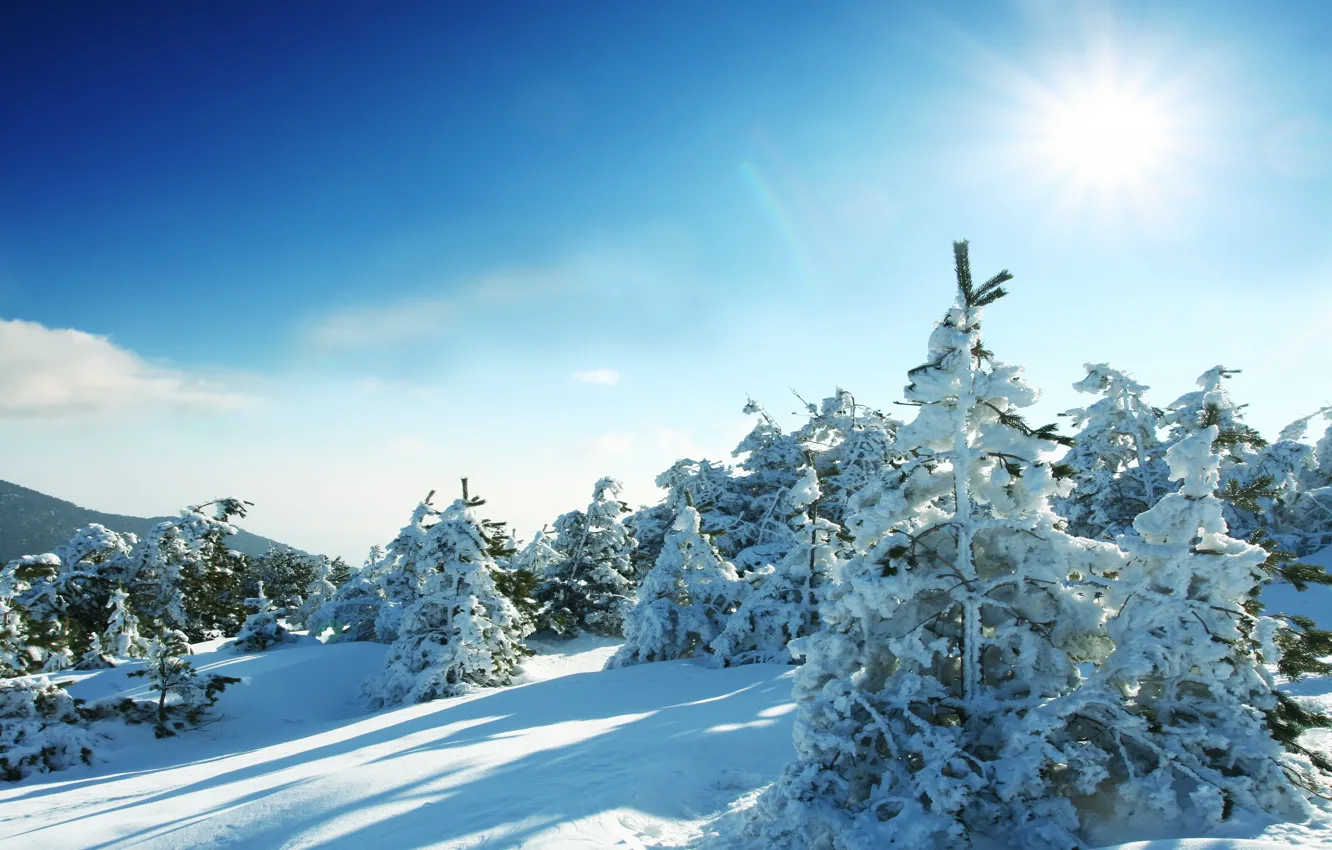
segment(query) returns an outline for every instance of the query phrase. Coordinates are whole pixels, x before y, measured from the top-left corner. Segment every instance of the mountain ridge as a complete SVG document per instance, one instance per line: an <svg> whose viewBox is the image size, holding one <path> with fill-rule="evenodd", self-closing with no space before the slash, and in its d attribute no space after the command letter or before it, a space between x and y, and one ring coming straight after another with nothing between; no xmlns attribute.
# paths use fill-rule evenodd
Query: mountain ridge
<svg viewBox="0 0 1332 850"><path fill-rule="evenodd" d="M96 522L118 533L133 533L141 539L156 524L176 517L141 517L113 514L82 507L71 502L4 480L0 480L0 566L20 556L46 553L68 541L77 529ZM238 527L238 533L229 540L231 548L253 557L264 554L271 543L287 546Z"/></svg>

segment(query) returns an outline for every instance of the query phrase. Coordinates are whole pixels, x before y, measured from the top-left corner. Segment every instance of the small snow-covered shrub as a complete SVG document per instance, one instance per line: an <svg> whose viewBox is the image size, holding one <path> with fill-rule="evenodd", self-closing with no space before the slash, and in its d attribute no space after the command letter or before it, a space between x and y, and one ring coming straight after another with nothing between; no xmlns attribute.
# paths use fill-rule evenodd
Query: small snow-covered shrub
<svg viewBox="0 0 1332 850"><path fill-rule="evenodd" d="M33 678L0 680L0 772L7 781L17 781L32 774L65 769L78 763L91 764L96 737L87 727L87 721L79 711L78 702L68 695L61 684L52 684L44 675Z"/></svg>
<svg viewBox="0 0 1332 850"><path fill-rule="evenodd" d="M236 650L242 652L258 652L276 644L292 642L295 637L277 620L282 611L274 607L271 600L265 596L262 581L258 587L258 596L245 601L255 612L248 616L236 638L233 645Z"/></svg>
<svg viewBox="0 0 1332 850"><path fill-rule="evenodd" d="M234 677L201 674L184 658L192 653L185 634L179 631L170 631L150 643L144 662L144 668L128 675L146 677L156 696L152 702L127 698L117 706L128 722L152 722L157 738L172 737L178 732L197 728L211 720L209 715L221 692L229 685L241 681Z"/></svg>

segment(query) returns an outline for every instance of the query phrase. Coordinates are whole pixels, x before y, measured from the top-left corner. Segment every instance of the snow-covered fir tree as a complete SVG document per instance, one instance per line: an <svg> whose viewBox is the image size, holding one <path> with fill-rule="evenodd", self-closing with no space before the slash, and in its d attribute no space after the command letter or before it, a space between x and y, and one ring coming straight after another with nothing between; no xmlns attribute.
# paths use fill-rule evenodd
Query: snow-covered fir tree
<svg viewBox="0 0 1332 850"><path fill-rule="evenodd" d="M233 645L236 650L242 652L255 652L262 651L273 645L294 641L294 637L278 619L284 610L275 606L273 601L265 595L263 582L258 583L257 596L245 600L253 612L248 616L237 635Z"/></svg>
<svg viewBox="0 0 1332 850"><path fill-rule="evenodd" d="M72 667L77 660L71 648L71 637L66 623L68 619L63 597L59 592L60 559L51 552L40 555L22 557L6 565L4 582L14 593L12 600L13 609L22 624L20 628L23 640L18 656L21 672L55 672Z"/></svg>
<svg viewBox="0 0 1332 850"><path fill-rule="evenodd" d="M313 577L310 582L304 589L303 599L299 608L294 612L294 621L305 627L319 610L335 596L338 586L332 579L336 561L331 561L326 557L321 557L315 560ZM293 616L290 612L289 617Z"/></svg>
<svg viewBox="0 0 1332 850"><path fill-rule="evenodd" d="M919 408L915 419L896 433L901 460L884 469L848 502L856 556L842 566L820 609L821 629L792 646L805 662L796 675L796 758L758 803L751 831L768 846L823 850L858 847L961 848L982 834L999 834L1023 847L1075 847L1078 818L1068 796L1090 793L1102 778L1101 757L1062 732L1060 718L1043 707L1079 686L1079 667L1108 653L1098 603L1069 578L1108 572L1119 559L1118 549L1061 533L1048 501L1058 486L1043 456L1057 444L1053 426L1030 428L1017 412L1035 402L1038 393L1021 378L1021 368L1000 363L984 346L980 332L981 309L1005 295L1006 271L977 286L971 278L965 241L955 245L958 299L930 336L927 362L911 371L906 400Z"/></svg>
<svg viewBox="0 0 1332 850"><path fill-rule="evenodd" d="M382 583L395 564L384 547L375 544L371 549L363 567L338 586L334 595L305 621L311 634L328 642L347 641L367 641L375 639L375 624L385 599Z"/></svg>
<svg viewBox="0 0 1332 850"><path fill-rule="evenodd" d="M379 592L383 600L374 623L374 640L391 643L396 640L404 610L422 596L426 582L434 566L425 553L428 530L438 519L439 513L431 504L434 494L433 489L413 511L408 523L388 545L381 565L377 565L373 571L379 573Z"/></svg>
<svg viewBox="0 0 1332 850"><path fill-rule="evenodd" d="M1253 615L1249 604L1266 578L1262 565L1269 555L1262 548L1228 536L1222 501L1214 495L1220 480L1220 456L1213 450L1220 429L1214 424L1191 433L1172 445L1167 454L1171 477L1182 484L1134 520L1136 535L1121 538L1129 556L1112 588L1111 606L1118 612L1107 628L1116 646L1082 696L1077 716L1106 752L1122 813L1147 805L1174 819L1185 812L1211 825L1219 822L1237 806L1283 816L1298 814L1305 806L1299 778L1312 775L1309 754L1281 726L1295 715L1314 720L1288 698L1278 694L1267 666L1278 659L1277 622ZM1110 692L1106 704L1097 701L1101 687Z"/></svg>
<svg viewBox="0 0 1332 850"><path fill-rule="evenodd" d="M820 405L805 404L811 420L794 435L802 448L812 452L823 495L820 501L822 516L842 527L849 498L871 480L894 456L895 435L902 422L882 412L858 403L852 393L839 387L832 396L824 399Z"/></svg>
<svg viewBox="0 0 1332 850"><path fill-rule="evenodd" d="M749 587L736 573L733 565L725 561L700 529L701 517L693 507L685 506L677 516L667 536L657 563L640 588L639 598L625 621L625 642L607 664L608 669L706 654L709 644L721 633L727 618L736 611L747 595Z"/></svg>
<svg viewBox="0 0 1332 850"><path fill-rule="evenodd" d="M93 670L110 668L115 666L115 660L104 648L99 634L93 632L88 646L73 668L80 670Z"/></svg>
<svg viewBox="0 0 1332 850"><path fill-rule="evenodd" d="M101 644L105 651L113 657L120 659L141 658L146 651L149 642L140 635L139 621L129 606L129 597L122 587L116 587L106 605L109 612L105 629L101 636Z"/></svg>
<svg viewBox="0 0 1332 850"><path fill-rule="evenodd" d="M743 575L779 561L796 542L788 521L791 510L789 494L801 477L801 468L806 459L806 451L795 436L784 432L779 425L758 402L750 398L743 411L757 417L754 427L731 453L740 459L737 466L744 474L736 478L736 485L747 498L746 517L752 530L752 542L735 556L736 567Z"/></svg>
<svg viewBox="0 0 1332 850"><path fill-rule="evenodd" d="M674 517L668 505L663 502L652 506L642 506L624 520L626 527L636 543L632 558L634 573L633 581L635 585L640 585L654 566Z"/></svg>
<svg viewBox="0 0 1332 850"><path fill-rule="evenodd" d="M699 513L702 530L728 561L757 542L758 530L754 523L751 500L739 478L727 465L706 460L680 459L655 479L656 486L667 490L664 509L673 519L686 507L692 507Z"/></svg>
<svg viewBox="0 0 1332 850"><path fill-rule="evenodd" d="M555 524L557 535L554 548L569 555L545 569L535 597L539 605L538 628L571 638L584 630L598 635L615 636L622 634L624 617L634 602L633 565L632 558L635 542L622 520L630 510L618 497L623 485L611 478L601 478L594 487L593 498L585 512L571 512L560 517Z"/></svg>
<svg viewBox="0 0 1332 850"><path fill-rule="evenodd" d="M518 611L497 589L493 575L497 570L480 520L466 501L458 500L443 512L427 532L419 550L417 570L427 578L421 595L406 608L384 669L365 682L363 692L374 708L459 695L470 688L509 685L513 671L526 653Z"/></svg>
<svg viewBox="0 0 1332 850"><path fill-rule="evenodd" d="M1069 521L1068 531L1077 536L1110 540L1131 530L1134 517L1151 507L1169 490L1164 460L1165 444L1158 438L1165 414L1143 399L1148 387L1131 379L1127 374L1104 363L1084 365L1087 375L1072 386L1080 392L1101 396L1093 405L1064 412L1075 429L1074 443L1060 462L1073 486L1071 494L1055 500L1055 510Z"/></svg>
<svg viewBox="0 0 1332 850"><path fill-rule="evenodd" d="M68 695L61 684L53 684L44 676L0 680L0 774L6 781L18 781L32 774L65 769L81 763L90 764L100 737L90 731L73 698Z"/></svg>
<svg viewBox="0 0 1332 850"><path fill-rule="evenodd" d="M213 674L201 674L187 659L192 652L186 634L179 630L169 630L151 640L145 654L143 668L128 675L147 678L151 698L147 702L128 697L118 706L125 717L132 721L153 723L156 737L163 738L196 728L211 720L210 714L222 691L231 684L239 682L238 678Z"/></svg>
<svg viewBox="0 0 1332 850"><path fill-rule="evenodd" d="M834 524L818 517L816 505L820 494L817 475L812 467L806 467L806 472L790 489L784 499L799 512L789 522L792 537L797 541L776 564L748 578L758 585L734 614L727 618L722 632L711 644L713 655L725 666L753 663L791 663L790 641L812 634L818 628L818 600L835 566L838 528Z"/></svg>
<svg viewBox="0 0 1332 850"><path fill-rule="evenodd" d="M244 558L226 547L226 540L238 531L229 520L244 517L248 504L232 497L186 508L178 519L163 522L154 527L134 550L128 570L128 587L133 607L151 633L180 629L200 641L221 633L234 634L244 618L243 599L240 592L240 572L244 567Z"/></svg>
<svg viewBox="0 0 1332 850"><path fill-rule="evenodd" d="M263 583L265 595L272 600L275 606L291 611L301 611L307 589L320 573L322 564L327 573L326 559L308 555L277 543L271 543L264 554L250 560L242 588L249 598L258 597L258 584Z"/></svg>

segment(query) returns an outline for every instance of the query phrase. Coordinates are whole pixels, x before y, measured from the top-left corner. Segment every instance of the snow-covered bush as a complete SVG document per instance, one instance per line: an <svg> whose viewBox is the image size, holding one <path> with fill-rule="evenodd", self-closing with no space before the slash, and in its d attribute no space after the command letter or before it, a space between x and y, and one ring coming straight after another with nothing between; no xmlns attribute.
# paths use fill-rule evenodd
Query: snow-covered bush
<svg viewBox="0 0 1332 850"><path fill-rule="evenodd" d="M516 609L498 590L493 576L497 568L488 551L488 542L479 519L461 499L453 503L427 531L417 553L417 574L426 577L422 594L406 608L398 626L398 635L389 651L384 669L366 681L361 690L375 708L410 702L420 702L462 694L473 686L486 687L509 685L513 670L527 652L520 642L524 635Z"/></svg>
<svg viewBox="0 0 1332 850"><path fill-rule="evenodd" d="M666 538L656 565L648 575L639 591L639 598L625 621L625 642L607 664L608 668L688 657L706 652L709 644L721 633L727 618L737 609L750 587L737 576L733 566L724 560L701 531L699 513L691 507L685 507L678 514Z"/></svg>
<svg viewBox="0 0 1332 850"><path fill-rule="evenodd" d="M210 713L222 691L229 685L241 681L234 677L200 674L186 658L192 653L186 634L175 629L153 638L146 651L143 669L130 673L131 677L146 677L152 697L148 700L125 698L117 707L129 722L152 722L157 738L171 737L180 732L198 728L211 720Z"/></svg>
<svg viewBox="0 0 1332 850"><path fill-rule="evenodd" d="M257 596L246 600L247 604L253 609L253 613L248 616L237 635L233 645L236 651L245 652L258 652L277 644L292 642L295 638L278 619L284 611L275 607L272 600L265 596L263 583L259 582Z"/></svg>
<svg viewBox="0 0 1332 850"><path fill-rule="evenodd" d="M906 399L919 407L916 419L896 432L902 463L884 468L848 502L848 527L854 535L854 558L843 564L820 609L821 629L791 647L806 661L796 674L795 759L757 804L751 830L767 846L820 850L856 847L959 848L990 832L1025 847L1077 847L1078 817L1068 797L1092 792L1104 775L1104 755L1065 734L1061 717L1045 708L1081 683L1080 666L1103 658L1109 649L1094 596L1069 578L1108 572L1120 559L1116 548L1061 533L1048 503L1058 486L1044 457L1059 439L1051 427L1029 428L1017 413L1038 397L1017 367L1001 363L984 347L980 333L981 308L1003 296L1006 271L977 287L971 279L965 242L956 244L958 299L930 336L927 362L911 371Z"/></svg>
<svg viewBox="0 0 1332 850"><path fill-rule="evenodd" d="M17 781L31 774L65 769L79 763L91 764L98 737L89 730L75 700L67 694L62 685L52 683L44 676L0 680L0 772L7 781Z"/></svg>

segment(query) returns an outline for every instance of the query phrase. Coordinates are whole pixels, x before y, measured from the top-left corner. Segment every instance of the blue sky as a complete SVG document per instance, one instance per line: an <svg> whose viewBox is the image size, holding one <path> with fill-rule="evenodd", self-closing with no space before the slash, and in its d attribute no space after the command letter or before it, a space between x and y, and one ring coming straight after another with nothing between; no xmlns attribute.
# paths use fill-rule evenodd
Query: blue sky
<svg viewBox="0 0 1332 850"><path fill-rule="evenodd" d="M892 404L950 295L950 240L970 237L978 273L1013 270L1013 294L989 314L990 346L1045 390L1044 416L1080 402L1069 387L1087 361L1109 361L1152 385L1157 404L1169 403L1216 362L1245 369L1232 388L1266 433L1332 399L1332 384L1319 364L1332 310L1332 6L1286 3L1277 15L1257 4L877 3L195 3L8 3L0 20L0 321L0 477L106 510L160 514L226 492L256 501L251 527L301 546L352 556L392 535L419 496L465 475L523 535L587 499L597 476L622 476L634 502L657 498L650 478L681 454L725 455L748 427L739 411L749 393L782 415L797 409L789 388L816 400L841 384L877 407ZM1069 114L1104 113L1117 103L1152 141L1135 160L1102 137L1068 136Z"/></svg>

